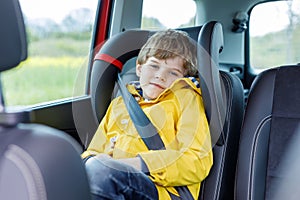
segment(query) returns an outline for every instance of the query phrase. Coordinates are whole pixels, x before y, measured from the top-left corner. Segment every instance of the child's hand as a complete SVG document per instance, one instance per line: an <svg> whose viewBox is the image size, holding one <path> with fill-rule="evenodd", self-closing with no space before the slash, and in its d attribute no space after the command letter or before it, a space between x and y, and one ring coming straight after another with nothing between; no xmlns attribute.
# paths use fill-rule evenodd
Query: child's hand
<svg viewBox="0 0 300 200"><path fill-rule="evenodd" d="M121 162L131 166L137 169L137 170L141 170L141 161L139 157L133 157L135 158L131 158L117 159L117 160Z"/></svg>
<svg viewBox="0 0 300 200"><path fill-rule="evenodd" d="M110 159L113 158L109 155L104 153L102 153L97 155L93 158L100 160Z"/></svg>

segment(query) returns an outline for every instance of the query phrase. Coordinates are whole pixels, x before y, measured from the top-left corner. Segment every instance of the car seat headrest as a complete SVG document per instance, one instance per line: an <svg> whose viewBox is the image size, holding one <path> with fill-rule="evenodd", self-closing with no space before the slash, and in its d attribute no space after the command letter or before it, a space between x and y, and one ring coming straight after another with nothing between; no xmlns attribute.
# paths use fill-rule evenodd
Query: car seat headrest
<svg viewBox="0 0 300 200"><path fill-rule="evenodd" d="M105 42L104 44L96 55L94 59L97 60L103 60L108 62L109 64L114 61L120 62L124 64L126 62L133 57L137 56L141 48L146 42L152 33L151 31L143 30L129 30L124 32L117 34ZM105 58L107 54L111 58L107 60ZM105 55L104 57L102 56Z"/></svg>
<svg viewBox="0 0 300 200"><path fill-rule="evenodd" d="M215 21L210 21L203 25L200 31L198 41L199 44L198 53L199 60L198 58L199 69L200 81L202 92L203 99L206 110L206 114L209 121L210 127L212 133L217 133L216 135L212 134L212 141L215 142L218 140L223 144L223 129L225 124L226 110L226 93L224 90L225 87L220 75L219 68L219 55L223 48L223 33L222 26L219 22Z"/></svg>
<svg viewBox="0 0 300 200"><path fill-rule="evenodd" d="M105 42L99 51L95 56L91 76L91 95L92 105L96 119L100 121L104 115L109 104L110 103L114 87L118 72L122 70L123 65L132 58L137 56L141 48L146 42L150 36L153 32L145 30L127 30L129 31L122 32L115 35Z"/></svg>
<svg viewBox="0 0 300 200"><path fill-rule="evenodd" d="M0 36L0 72L7 70L16 66L22 61L27 58L27 45L25 27L22 12L18 0L0 0L0 25L1 29Z"/></svg>

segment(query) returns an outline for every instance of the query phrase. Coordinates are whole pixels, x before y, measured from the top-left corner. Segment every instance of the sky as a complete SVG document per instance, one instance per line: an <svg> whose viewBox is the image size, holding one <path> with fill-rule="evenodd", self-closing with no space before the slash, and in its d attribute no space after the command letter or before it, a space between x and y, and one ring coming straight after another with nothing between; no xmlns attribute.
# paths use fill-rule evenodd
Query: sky
<svg viewBox="0 0 300 200"><path fill-rule="evenodd" d="M195 14L195 10L196 8L194 0L144 0L144 8L143 15L150 17L156 16L165 26L169 28L173 28L177 27L182 24L187 23ZM39 0L20 0L22 9L25 13L26 17L30 19L39 18L51 18L58 23L65 17L66 13L69 13L70 11L83 6L95 10L97 2L97 0L45 0L47 1ZM260 9L256 9L256 14L257 18L253 17L251 19L252 22L256 24L256 28L251 30L251 35L254 36L263 35L271 31L277 31L285 27L288 23L288 18L277 14L279 9L286 10L286 5L284 6L279 6L267 12L262 5ZM294 9L300 16L300 0L293 0ZM53 15L53 11L52 7L55 7L55 15ZM38 8L40 9L32 9L32 7ZM170 6L174 6L171 9ZM59 7L56 5L60 5Z"/></svg>
<svg viewBox="0 0 300 200"><path fill-rule="evenodd" d="M21 8L25 14L29 19L44 18L50 18L59 23L61 22L66 15L67 14L72 10L83 7L90 8L93 10L95 10L97 6L97 1L99 0L45 0L47 1L41 0L19 0L20 2ZM39 9L32 9L32 7L37 8ZM53 10L55 10L55 14L53 14Z"/></svg>
<svg viewBox="0 0 300 200"><path fill-rule="evenodd" d="M271 7L264 6L264 4L259 5L253 9L252 13L251 13L250 26L252 25L251 24L255 24L255 30L254 28L250 30L250 34L253 36L258 36L263 35L271 31L273 32L278 31L279 31L284 28L289 24L289 19L287 14L288 10L287 3L284 1L280 2L273 2L277 4L277 6ZM293 0L293 9L292 7L293 12L299 15L300 15L300 0Z"/></svg>
<svg viewBox="0 0 300 200"><path fill-rule="evenodd" d="M144 0L143 7L145 8L143 11L143 15L150 17L155 16L161 20L159 21L169 28L175 28L182 24L187 23L191 18L195 16L196 10L196 6L194 0L183 0L185 1L179 0Z"/></svg>
<svg viewBox="0 0 300 200"><path fill-rule="evenodd" d="M65 16L67 10L71 11L72 10L83 6L89 8L96 8L97 0L49 0L45 1L41 0L20 0L22 9L26 15L29 19L40 18L49 18L53 19L57 22L60 22ZM195 11L195 4L193 0L186 1L178 0L144 0L144 7L149 9L144 10L145 16L152 16L152 13L160 19L162 23L169 27L175 27L181 24L188 22L190 18L194 15ZM171 5L175 5L179 4L179 5L170 9L165 9ZM54 9L48 9L55 7L55 15L53 15L52 10ZM32 9L32 7L38 8L40 9ZM57 5L61 5L58 8ZM175 18L173 16L179 16Z"/></svg>

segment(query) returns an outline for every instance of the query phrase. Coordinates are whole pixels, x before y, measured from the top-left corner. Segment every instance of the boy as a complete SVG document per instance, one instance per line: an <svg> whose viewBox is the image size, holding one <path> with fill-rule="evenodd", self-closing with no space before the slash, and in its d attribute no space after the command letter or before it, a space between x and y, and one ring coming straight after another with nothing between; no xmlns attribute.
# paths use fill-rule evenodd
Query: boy
<svg viewBox="0 0 300 200"><path fill-rule="evenodd" d="M193 76L197 74L196 46L184 31L167 30L158 32L150 37L139 53L137 60L136 71L139 81L127 86L128 90L136 99L157 130L165 145L166 149L162 150L149 150L140 137L134 126L126 109L122 97L117 97L112 101L93 138L88 148L82 155L86 162L86 167L90 182L93 199L180 199L179 193L174 186L187 186L194 199L198 199L201 181L207 176L212 165L212 151L209 130L202 100L200 88L196 86L194 82L195 78L186 78L186 76Z"/></svg>

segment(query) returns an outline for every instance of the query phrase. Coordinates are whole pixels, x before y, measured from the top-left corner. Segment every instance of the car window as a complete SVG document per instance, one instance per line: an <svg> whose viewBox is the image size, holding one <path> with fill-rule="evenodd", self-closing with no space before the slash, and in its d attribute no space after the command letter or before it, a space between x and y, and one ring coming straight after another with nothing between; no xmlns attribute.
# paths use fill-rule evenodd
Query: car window
<svg viewBox="0 0 300 200"><path fill-rule="evenodd" d="M195 24L196 9L196 5L194 0L162 0L164 1L158 0L143 0L142 21L141 29L151 29L172 28L185 27L194 26Z"/></svg>
<svg viewBox="0 0 300 200"><path fill-rule="evenodd" d="M250 14L249 28L250 38L250 63L253 69L258 71L286 64L295 64L300 62L300 0L294 0L292 1L279 1L263 3L256 5L252 10Z"/></svg>
<svg viewBox="0 0 300 200"><path fill-rule="evenodd" d="M90 50L91 33L94 21L95 12L97 8L97 0L34 0L20 0L21 10L22 8L26 28L28 45L28 58L16 68L8 71L1 74L6 105L10 106L23 105L31 105L85 94L85 82L87 70L88 55Z"/></svg>

